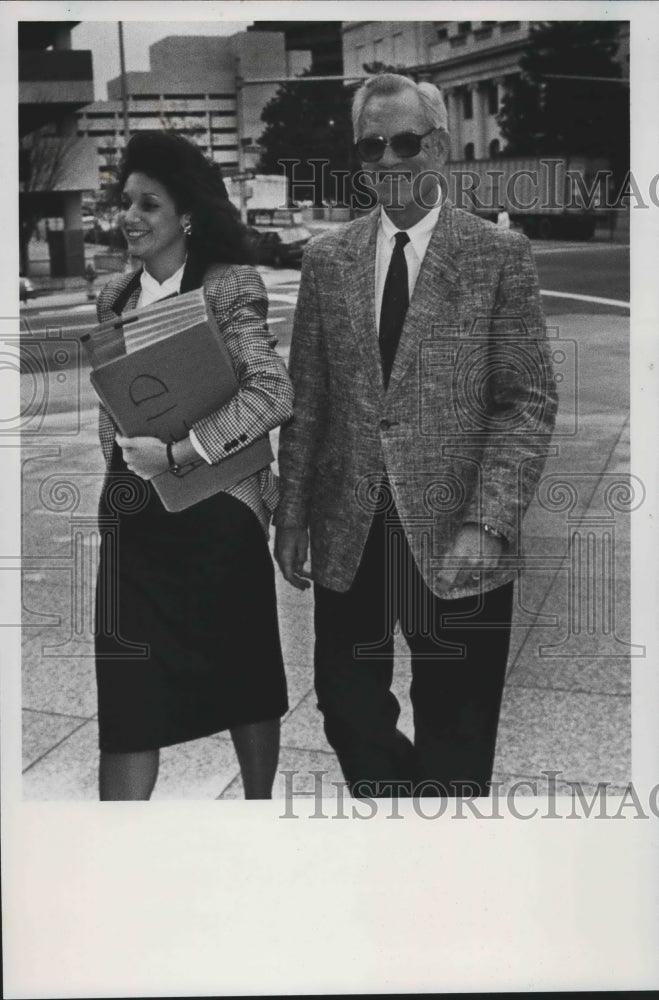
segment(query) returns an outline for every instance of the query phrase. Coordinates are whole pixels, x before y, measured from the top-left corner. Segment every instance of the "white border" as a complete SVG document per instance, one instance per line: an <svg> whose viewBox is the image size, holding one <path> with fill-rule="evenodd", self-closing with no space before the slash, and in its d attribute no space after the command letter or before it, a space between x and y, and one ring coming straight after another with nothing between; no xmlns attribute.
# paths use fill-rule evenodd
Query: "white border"
<svg viewBox="0 0 659 1000"><path fill-rule="evenodd" d="M457 821L387 820L384 813L369 823L277 819L281 803L23 804L18 786L20 689L16 636L2 637L3 902L5 997L68 997L535 990L647 989L659 986L657 871L657 821ZM47 3L3 4L0 35L5 135L15 136L16 76L15 19L137 20L282 19L406 19L527 16L532 19L631 19L633 163L642 188L659 169L658 94L659 9L648 3L415 3L185 3ZM657 363L659 229L656 210L632 213L633 261L632 306L632 471L646 483L647 499L633 525L633 640L647 644L648 659L634 663L633 778L641 790L659 781L657 647ZM5 267L0 275L2 300L16 310L16 240L5 246ZM14 150L3 150L7 191L4 230L16 230ZM19 538L18 508L7 508L7 454L3 453L3 541ZM3 581L2 601L18 603Z"/></svg>

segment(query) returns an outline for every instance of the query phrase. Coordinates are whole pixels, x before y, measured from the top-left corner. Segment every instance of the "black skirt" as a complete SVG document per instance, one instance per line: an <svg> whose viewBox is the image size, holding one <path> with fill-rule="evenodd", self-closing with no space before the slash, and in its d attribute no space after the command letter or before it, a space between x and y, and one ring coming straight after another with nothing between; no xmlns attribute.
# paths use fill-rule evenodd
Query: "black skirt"
<svg viewBox="0 0 659 1000"><path fill-rule="evenodd" d="M100 749L107 752L139 752L191 740L238 726L280 717L289 709L278 626L273 565L264 531L255 513L245 503L223 492L179 513L167 512L151 485L128 471L119 448L115 443L110 476L102 493L99 510L101 550L96 596L96 666Z"/></svg>

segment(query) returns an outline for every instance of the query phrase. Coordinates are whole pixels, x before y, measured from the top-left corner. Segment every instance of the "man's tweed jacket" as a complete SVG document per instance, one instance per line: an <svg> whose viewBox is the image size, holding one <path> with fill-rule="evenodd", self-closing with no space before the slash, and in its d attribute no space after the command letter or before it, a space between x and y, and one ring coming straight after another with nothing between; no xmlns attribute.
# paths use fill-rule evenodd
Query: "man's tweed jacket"
<svg viewBox="0 0 659 1000"><path fill-rule="evenodd" d="M237 394L220 409L193 424L194 432L214 464L270 431L291 415L293 394L284 363L272 349L276 341L271 338L267 326L268 299L264 284L257 271L247 266L215 265L206 272L203 281L208 301L231 355L239 384ZM278 481L268 468L243 480L226 491L248 504L256 513L265 529L278 499ZM113 307L133 284L121 312L136 308L141 288L138 271L113 277L100 293L97 305L99 323L115 316ZM117 428L102 405L99 414L99 436L106 463L109 468ZM191 281L191 287L197 287L201 282Z"/></svg>
<svg viewBox="0 0 659 1000"><path fill-rule="evenodd" d="M305 250L289 366L295 392L294 416L281 432L279 458L281 493L275 525L310 528L312 576L317 583L340 592L348 589L356 573L377 502L376 484L386 469L402 525L426 584L438 595L453 598L494 588L514 578L521 565L520 526L545 460L556 411L556 391L529 241L523 236L499 228L445 203L430 241L408 309L388 389L383 386L374 301L374 268L379 210L312 241ZM461 526L467 522L486 523L506 535L506 562L470 586L446 588L437 578L437 570Z"/></svg>

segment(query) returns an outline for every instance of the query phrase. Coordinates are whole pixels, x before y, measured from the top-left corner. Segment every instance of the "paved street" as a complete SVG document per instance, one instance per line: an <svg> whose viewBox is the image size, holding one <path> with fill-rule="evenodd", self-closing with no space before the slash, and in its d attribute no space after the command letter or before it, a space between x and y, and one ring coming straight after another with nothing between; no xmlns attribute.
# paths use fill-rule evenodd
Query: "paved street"
<svg viewBox="0 0 659 1000"><path fill-rule="evenodd" d="M612 502L612 488L628 473L629 248L600 243L591 245L537 244L537 261L560 380L561 407L557 432L540 491L526 519L530 568L520 583L509 669L498 742L495 778L508 785L552 769L589 787L603 780L620 789L630 774L629 539L624 502ZM96 405L84 360L78 368L56 355L59 347L74 357L79 335L94 324L95 312L83 290L35 299L22 313L27 330L55 361L42 414L38 369L23 373L24 450L23 454L24 664L23 678L25 795L31 799L96 799L96 710L91 637L96 504L102 476L102 461L96 437ZM312 689L312 600L278 579L279 609L291 708L283 723L281 770L296 770L295 789L300 795L313 792L312 770L326 771L325 793L342 777L324 737ZM234 798L242 795L239 773L228 734L164 750L155 798ZM270 296L270 323L284 358L288 355L299 271L261 268ZM404 644L398 641L394 688L402 706L401 728L411 734L411 720L406 691L410 669ZM589 548L582 562L577 558L582 541ZM284 794L281 777L275 793Z"/></svg>

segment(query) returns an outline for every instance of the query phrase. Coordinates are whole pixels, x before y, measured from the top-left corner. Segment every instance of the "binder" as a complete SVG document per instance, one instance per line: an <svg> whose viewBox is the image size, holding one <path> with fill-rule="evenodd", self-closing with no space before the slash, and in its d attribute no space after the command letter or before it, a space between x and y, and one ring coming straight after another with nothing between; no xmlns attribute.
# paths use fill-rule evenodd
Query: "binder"
<svg viewBox="0 0 659 1000"><path fill-rule="evenodd" d="M89 378L99 398L124 436L152 436L166 442L186 438L192 425L229 401L239 388L231 358L202 288L128 313L99 325L94 333L81 338L93 367ZM151 482L168 512L182 510L232 485L269 465L274 458L267 434L213 466L201 459L183 468L178 476L168 470L153 478Z"/></svg>

